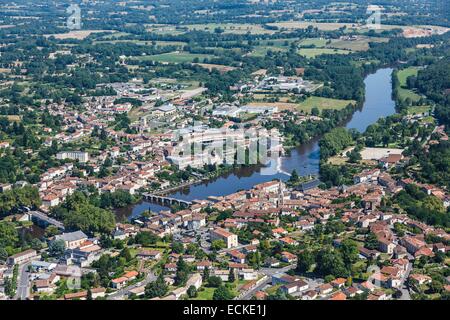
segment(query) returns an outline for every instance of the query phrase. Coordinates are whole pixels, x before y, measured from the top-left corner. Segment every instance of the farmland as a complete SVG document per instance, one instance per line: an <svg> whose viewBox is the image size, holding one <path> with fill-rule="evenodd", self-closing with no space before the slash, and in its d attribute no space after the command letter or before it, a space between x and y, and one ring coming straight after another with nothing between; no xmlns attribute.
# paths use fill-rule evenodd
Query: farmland
<svg viewBox="0 0 450 320"><path fill-rule="evenodd" d="M191 54L193 53L174 51L176 52L165 53L156 55L148 56L143 56L135 58L142 61L153 61L167 63L176 63L193 62L197 57L199 61L203 61L206 57L208 59L214 56L203 54Z"/></svg>
<svg viewBox="0 0 450 320"><path fill-rule="evenodd" d="M347 50L338 49L324 48L302 48L297 52L301 55L307 58L314 58L317 56L324 54L348 54L351 52Z"/></svg>
<svg viewBox="0 0 450 320"><path fill-rule="evenodd" d="M356 103L351 100L345 100L326 98L314 96L311 96L297 106L297 110L302 110L305 112L310 113L312 108L316 107L320 110L327 109L334 109L339 110L344 108L350 103Z"/></svg>

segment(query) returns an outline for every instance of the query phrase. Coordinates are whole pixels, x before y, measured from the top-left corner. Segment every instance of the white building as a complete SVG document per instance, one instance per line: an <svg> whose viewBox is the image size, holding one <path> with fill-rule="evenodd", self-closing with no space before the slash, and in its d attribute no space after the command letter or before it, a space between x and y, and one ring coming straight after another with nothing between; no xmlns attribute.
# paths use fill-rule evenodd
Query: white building
<svg viewBox="0 0 450 320"><path fill-rule="evenodd" d="M64 151L57 153L56 157L60 160L70 159L71 160L77 160L80 162L84 163L88 161L89 159L89 155L87 152L77 151Z"/></svg>

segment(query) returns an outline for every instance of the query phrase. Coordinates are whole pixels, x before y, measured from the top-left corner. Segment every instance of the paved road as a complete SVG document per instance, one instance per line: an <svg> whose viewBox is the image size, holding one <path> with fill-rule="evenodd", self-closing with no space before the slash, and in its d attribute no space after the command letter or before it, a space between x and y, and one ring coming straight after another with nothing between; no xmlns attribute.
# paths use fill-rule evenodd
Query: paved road
<svg viewBox="0 0 450 320"><path fill-rule="evenodd" d="M29 297L30 287L29 275L28 271L28 267L31 263L26 263L18 267L20 268L19 269L17 282L18 284L16 292L15 299L25 300Z"/></svg>
<svg viewBox="0 0 450 320"><path fill-rule="evenodd" d="M32 215L32 217L39 220L55 226L59 229L64 231L64 225L59 221L50 217L46 214L42 212L38 211L29 211L28 213Z"/></svg>
<svg viewBox="0 0 450 320"><path fill-rule="evenodd" d="M402 295L399 299L400 300L411 300L411 298L409 290L406 284L406 281L412 269L412 264L410 261L407 266L407 269L401 283L401 285L399 289L401 291Z"/></svg>
<svg viewBox="0 0 450 320"><path fill-rule="evenodd" d="M150 271L144 280L132 285L119 290L109 295L108 295L107 299L112 300L123 300L128 295L130 290L134 289L141 286L144 286L149 283L156 280L157 278L153 271Z"/></svg>
<svg viewBox="0 0 450 320"><path fill-rule="evenodd" d="M264 274L267 278L258 285L255 287L246 292L239 300L248 300L252 297L255 292L261 289L265 286L271 283L272 276L275 274L280 273L284 273L296 267L296 265L294 264L281 268L262 268L261 267L260 272Z"/></svg>

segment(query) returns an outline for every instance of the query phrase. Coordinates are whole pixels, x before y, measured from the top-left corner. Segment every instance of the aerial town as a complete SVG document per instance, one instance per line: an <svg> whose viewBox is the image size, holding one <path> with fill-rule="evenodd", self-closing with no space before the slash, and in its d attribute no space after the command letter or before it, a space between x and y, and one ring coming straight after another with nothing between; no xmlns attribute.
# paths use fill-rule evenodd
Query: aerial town
<svg viewBox="0 0 450 320"><path fill-rule="evenodd" d="M230 1L242 4L250 22L244 24L232 5L217 21L211 18L220 7L192 0L186 9L169 0L176 11L192 19L192 25L163 13L164 1L81 3L83 28L75 30L53 25L53 17L64 17L68 3L57 5L38 0L38 7L49 13L39 17L40 11L31 11L43 21L42 28L13 15L33 5L32 1L22 0L0 5L0 63L0 300L448 300L450 296L450 39L450 20L436 13L435 25L420 14L414 24L397 11L418 12L408 1L386 1L386 24L376 33L363 24L365 11L354 16L355 22L328 22L353 9L341 2L310 0L310 7L292 0L298 10L283 10L283 1ZM115 20L118 9L124 12L124 23ZM142 12L154 15L147 23Z"/></svg>

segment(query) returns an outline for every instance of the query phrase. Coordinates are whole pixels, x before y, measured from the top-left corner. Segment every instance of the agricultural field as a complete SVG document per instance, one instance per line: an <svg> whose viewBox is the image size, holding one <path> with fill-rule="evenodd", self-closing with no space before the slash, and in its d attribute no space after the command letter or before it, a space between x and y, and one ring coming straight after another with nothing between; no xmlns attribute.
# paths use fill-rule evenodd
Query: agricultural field
<svg viewBox="0 0 450 320"><path fill-rule="evenodd" d="M298 53L303 56L307 58L314 58L317 56L324 54L348 54L352 52L348 50L337 49L325 48L303 48L298 50Z"/></svg>
<svg viewBox="0 0 450 320"><path fill-rule="evenodd" d="M268 51L277 52L287 51L289 47L270 46L258 46L249 54L252 56L257 56L262 57L266 55Z"/></svg>
<svg viewBox="0 0 450 320"><path fill-rule="evenodd" d="M386 42L390 39L386 38L384 38L378 37L379 38L371 37L372 38L367 37L358 37L356 40L336 39L331 40L331 42L327 47L346 50L357 51L367 51L369 48L369 43L372 42Z"/></svg>
<svg viewBox="0 0 450 320"><path fill-rule="evenodd" d="M132 40L128 40L124 39L126 40L105 40L95 41L93 42L97 44L102 43L109 43L113 44L122 43L131 43L139 45L150 46L154 45L162 47L174 46L179 48L181 49L187 44L186 42L178 41L148 41Z"/></svg>
<svg viewBox="0 0 450 320"><path fill-rule="evenodd" d="M184 33L188 30L187 29L180 26L166 25L150 24L145 26L147 27L146 31L154 33L161 35L179 35Z"/></svg>
<svg viewBox="0 0 450 320"><path fill-rule="evenodd" d="M152 61L170 63L179 63L192 62L197 58L201 61L206 58L212 58L213 56L205 54L194 54L186 52L182 52L176 51L177 52L173 52L155 55L149 56L144 56L138 57L135 59L146 61Z"/></svg>
<svg viewBox="0 0 450 320"><path fill-rule="evenodd" d="M314 96L309 97L304 101L300 103L289 102L289 97L281 96L278 102L266 102L262 101L254 102L249 103L248 106L260 107L261 106L269 106L276 107L280 110L295 110L302 111L306 113L311 113L311 110L315 107L320 110L329 109L334 109L339 110L344 108L350 103L356 103L352 100L343 100L327 98L320 97ZM270 98L260 94L254 97L259 99L264 98Z"/></svg>
<svg viewBox="0 0 450 320"><path fill-rule="evenodd" d="M327 40L323 38L310 38L300 41L299 46L305 49L312 49L310 48L304 48L314 46L315 48L334 49L352 51L367 51L369 48L369 42L387 42L389 38L373 37L367 37L359 36L355 39L347 38L341 39L333 39Z"/></svg>
<svg viewBox="0 0 450 320"><path fill-rule="evenodd" d="M231 71L236 69L236 67L229 66L216 64L198 63L194 63L194 65L197 65L209 70L210 71L214 70L212 69L216 69L220 72L226 72Z"/></svg>
<svg viewBox="0 0 450 320"><path fill-rule="evenodd" d="M307 38L309 39L304 39L300 41L299 45L302 46L308 46L323 47L327 44L327 40L323 38Z"/></svg>
<svg viewBox="0 0 450 320"><path fill-rule="evenodd" d="M112 30L72 30L72 31L65 33L46 35L46 37L53 37L56 39L64 40L65 39L73 39L82 40L86 38L92 34L96 33L111 32L116 32Z"/></svg>
<svg viewBox="0 0 450 320"><path fill-rule="evenodd" d="M280 29L294 30L295 29L304 29L309 27L307 26L311 26L320 30L329 31L333 30L337 30L344 27L349 28L353 28L357 26L356 24L348 23L324 23L310 22L288 21L284 21L286 22L281 22L269 23L268 25L277 27Z"/></svg>
<svg viewBox="0 0 450 320"><path fill-rule="evenodd" d="M236 34L248 34L246 33L255 34L274 34L275 32L274 30L270 30L266 29L261 25L255 24L242 24L220 23L207 23L209 24L204 24L182 25L190 31L195 30L199 30L209 32L216 32L219 28L223 33Z"/></svg>
<svg viewBox="0 0 450 320"><path fill-rule="evenodd" d="M316 107L320 110L327 109L334 109L339 110L344 108L351 103L356 103L352 100L345 100L326 98L314 96L311 96L297 106L297 110L302 110L307 113L310 113L312 108Z"/></svg>

